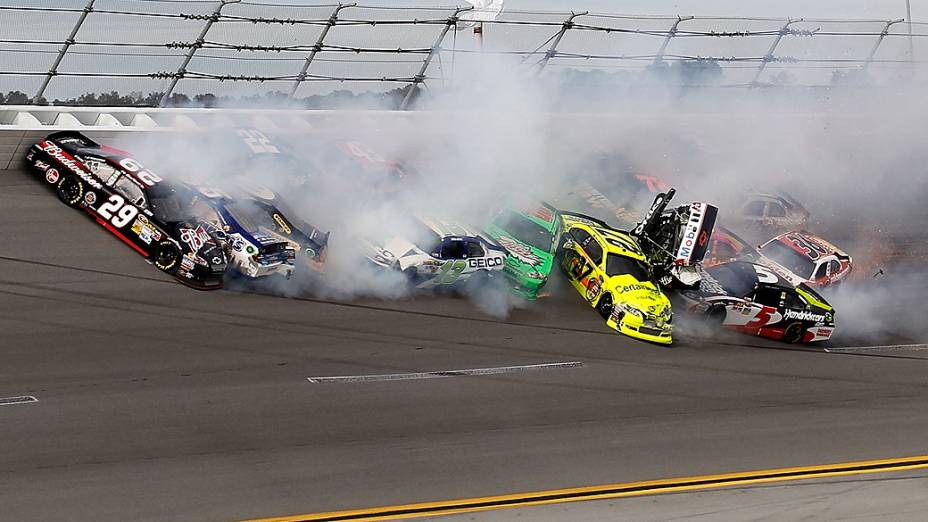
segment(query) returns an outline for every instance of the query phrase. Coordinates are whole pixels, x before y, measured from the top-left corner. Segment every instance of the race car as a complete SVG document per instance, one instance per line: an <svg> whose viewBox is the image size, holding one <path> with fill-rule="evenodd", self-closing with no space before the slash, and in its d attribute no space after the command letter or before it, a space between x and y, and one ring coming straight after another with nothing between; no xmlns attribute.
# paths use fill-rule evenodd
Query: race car
<svg viewBox="0 0 928 522"><path fill-rule="evenodd" d="M502 272L505 266L506 250L498 244L488 240L475 231L459 224L425 217L415 217L405 228L403 237L390 237L381 246L367 241L367 258L376 266L401 271L417 289L465 283L475 277L481 278Z"/></svg>
<svg viewBox="0 0 928 522"><path fill-rule="evenodd" d="M823 287L838 284L848 276L853 266L853 259L845 252L823 239L804 231L793 231L776 236L759 247L760 256L756 262L767 267L794 284L805 283L810 286Z"/></svg>
<svg viewBox="0 0 928 522"><path fill-rule="evenodd" d="M506 208L499 212L486 228L486 232L491 238L504 247L507 253L503 274L507 278L514 293L526 299L536 299L548 280L553 264L562 229L560 213L556 208L544 203L537 203L524 210Z"/></svg>
<svg viewBox="0 0 928 522"><path fill-rule="evenodd" d="M217 226L226 232L230 248L231 266L239 273L249 278L257 278L274 275L279 275L289 279L296 267L305 267L314 273L323 271L329 234L321 231L297 218L289 210L279 195L267 188L253 184L242 182L232 195L214 188L200 187L201 193L207 196L217 215Z"/></svg>
<svg viewBox="0 0 928 522"><path fill-rule="evenodd" d="M627 233L610 228L606 223L589 216L562 211L564 232L560 249L561 266L571 284L590 305L594 307L606 321L608 326L628 336L660 344L670 344L672 340L672 311L670 302L651 278L645 255L635 239Z"/></svg>
<svg viewBox="0 0 928 522"><path fill-rule="evenodd" d="M797 286L790 283L762 265L743 261L733 261L705 269L698 288L677 292L676 297L690 314L701 316L732 330L791 343L824 341L831 338L835 327L835 310L810 287L802 283Z"/></svg>
<svg viewBox="0 0 928 522"><path fill-rule="evenodd" d="M223 287L223 275L227 267L224 234L196 213L197 193L189 185L165 181L124 152L98 143L76 131L62 131L50 135L32 146L25 157L30 167L41 175L47 183L55 188L60 199L69 206L83 210L96 219L98 223L160 269L174 276L182 283L199 289L215 289Z"/></svg>
<svg viewBox="0 0 928 522"><path fill-rule="evenodd" d="M740 210L740 216L748 227L765 231L769 234L777 230L787 230L806 227L810 217L809 211L796 199L784 191L765 192L761 191L755 191L747 194L746 199Z"/></svg>
<svg viewBox="0 0 928 522"><path fill-rule="evenodd" d="M709 247L709 241L713 232L718 211L714 205L698 201L667 210L667 206L675 193L675 189L671 188L664 192L658 193L645 216L630 233L637 240L643 251L654 275L664 287L690 287L696 285L700 279L698 270Z"/></svg>

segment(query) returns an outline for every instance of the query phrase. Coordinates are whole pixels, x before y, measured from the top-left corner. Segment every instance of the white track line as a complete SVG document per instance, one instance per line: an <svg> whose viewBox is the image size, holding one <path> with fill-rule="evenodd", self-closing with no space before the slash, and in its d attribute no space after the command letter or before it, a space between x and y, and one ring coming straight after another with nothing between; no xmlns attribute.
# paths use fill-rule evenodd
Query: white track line
<svg viewBox="0 0 928 522"><path fill-rule="evenodd" d="M22 404L36 402L39 400L33 396L17 396L15 397L10 397L0 398L0 406Z"/></svg>
<svg viewBox="0 0 928 522"><path fill-rule="evenodd" d="M928 349L928 344L904 344L902 345L889 345L867 346L859 346L841 347L825 348L825 352L833 353L852 352L885 351L919 351Z"/></svg>
<svg viewBox="0 0 928 522"><path fill-rule="evenodd" d="M313 383L352 382L383 381L410 380L441 378L461 376L476 376L515 373L537 370L582 367L583 363L575 361L559 362L489 368L449 370L442 371L407 373L370 375L328 376L307 377L308 382Z"/></svg>

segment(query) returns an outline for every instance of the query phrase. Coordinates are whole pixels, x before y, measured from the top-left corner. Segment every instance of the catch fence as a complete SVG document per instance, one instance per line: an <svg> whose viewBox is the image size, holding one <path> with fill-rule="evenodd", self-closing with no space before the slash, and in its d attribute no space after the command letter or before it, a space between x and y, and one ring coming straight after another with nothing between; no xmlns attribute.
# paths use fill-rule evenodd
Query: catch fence
<svg viewBox="0 0 928 522"><path fill-rule="evenodd" d="M459 81L492 56L500 64L523 70L540 81L627 84L657 80L692 86L734 87L833 86L860 83L883 85L918 77L928 57L919 50L928 35L928 24L899 20L861 20L619 15L583 12L503 11L492 21L475 23L470 7L407 8L350 4L290 4L235 0L0 0L0 92L23 91L31 101L75 99L88 92L136 93L139 105L165 105L176 95L272 96L284 100L341 91L358 92L407 88L396 97L405 108L418 86L436 87Z"/></svg>

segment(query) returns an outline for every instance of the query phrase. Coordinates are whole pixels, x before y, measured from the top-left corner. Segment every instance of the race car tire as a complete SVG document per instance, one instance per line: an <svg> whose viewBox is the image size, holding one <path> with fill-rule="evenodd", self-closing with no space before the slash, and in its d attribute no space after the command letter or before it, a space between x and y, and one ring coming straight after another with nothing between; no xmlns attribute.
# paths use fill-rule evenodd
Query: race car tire
<svg viewBox="0 0 928 522"><path fill-rule="evenodd" d="M604 293L600 298L596 305L596 309L599 313L603 319L608 319L612 313L614 306L612 295L609 293Z"/></svg>
<svg viewBox="0 0 928 522"><path fill-rule="evenodd" d="M174 274L178 266L181 256L181 251L172 241L161 241L155 248L151 255L151 259L155 266L163 271Z"/></svg>
<svg viewBox="0 0 928 522"><path fill-rule="evenodd" d="M79 206L84 194L84 188L83 183L76 175L66 175L60 180L57 186L57 195L62 202L70 207L75 208Z"/></svg>
<svg viewBox="0 0 928 522"><path fill-rule="evenodd" d="M712 306L706 313L706 317L709 322L715 324L723 324L726 318L727 314L725 307L721 306Z"/></svg>
<svg viewBox="0 0 928 522"><path fill-rule="evenodd" d="M794 344L800 342L802 339L804 332L802 324L798 322L794 322L787 326L784 332L782 340L787 343Z"/></svg>

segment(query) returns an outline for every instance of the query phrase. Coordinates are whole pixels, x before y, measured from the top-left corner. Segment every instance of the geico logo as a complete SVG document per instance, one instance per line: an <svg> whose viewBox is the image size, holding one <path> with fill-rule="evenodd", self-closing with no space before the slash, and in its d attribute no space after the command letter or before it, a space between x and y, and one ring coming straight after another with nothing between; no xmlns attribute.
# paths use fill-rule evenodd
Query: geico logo
<svg viewBox="0 0 928 522"><path fill-rule="evenodd" d="M502 265L505 260L501 257L493 257L492 258L488 258L468 259L468 265L472 268L488 268Z"/></svg>
<svg viewBox="0 0 928 522"><path fill-rule="evenodd" d="M794 319L806 321L810 321L819 322L824 321L825 317L823 314L815 314L809 311L805 311L787 310L785 314L785 319Z"/></svg>
<svg viewBox="0 0 928 522"><path fill-rule="evenodd" d="M39 143L39 148L47 153L69 169L75 173L91 186L97 189L102 189L102 185L98 182L84 170L68 155L59 147L55 143L44 140Z"/></svg>

